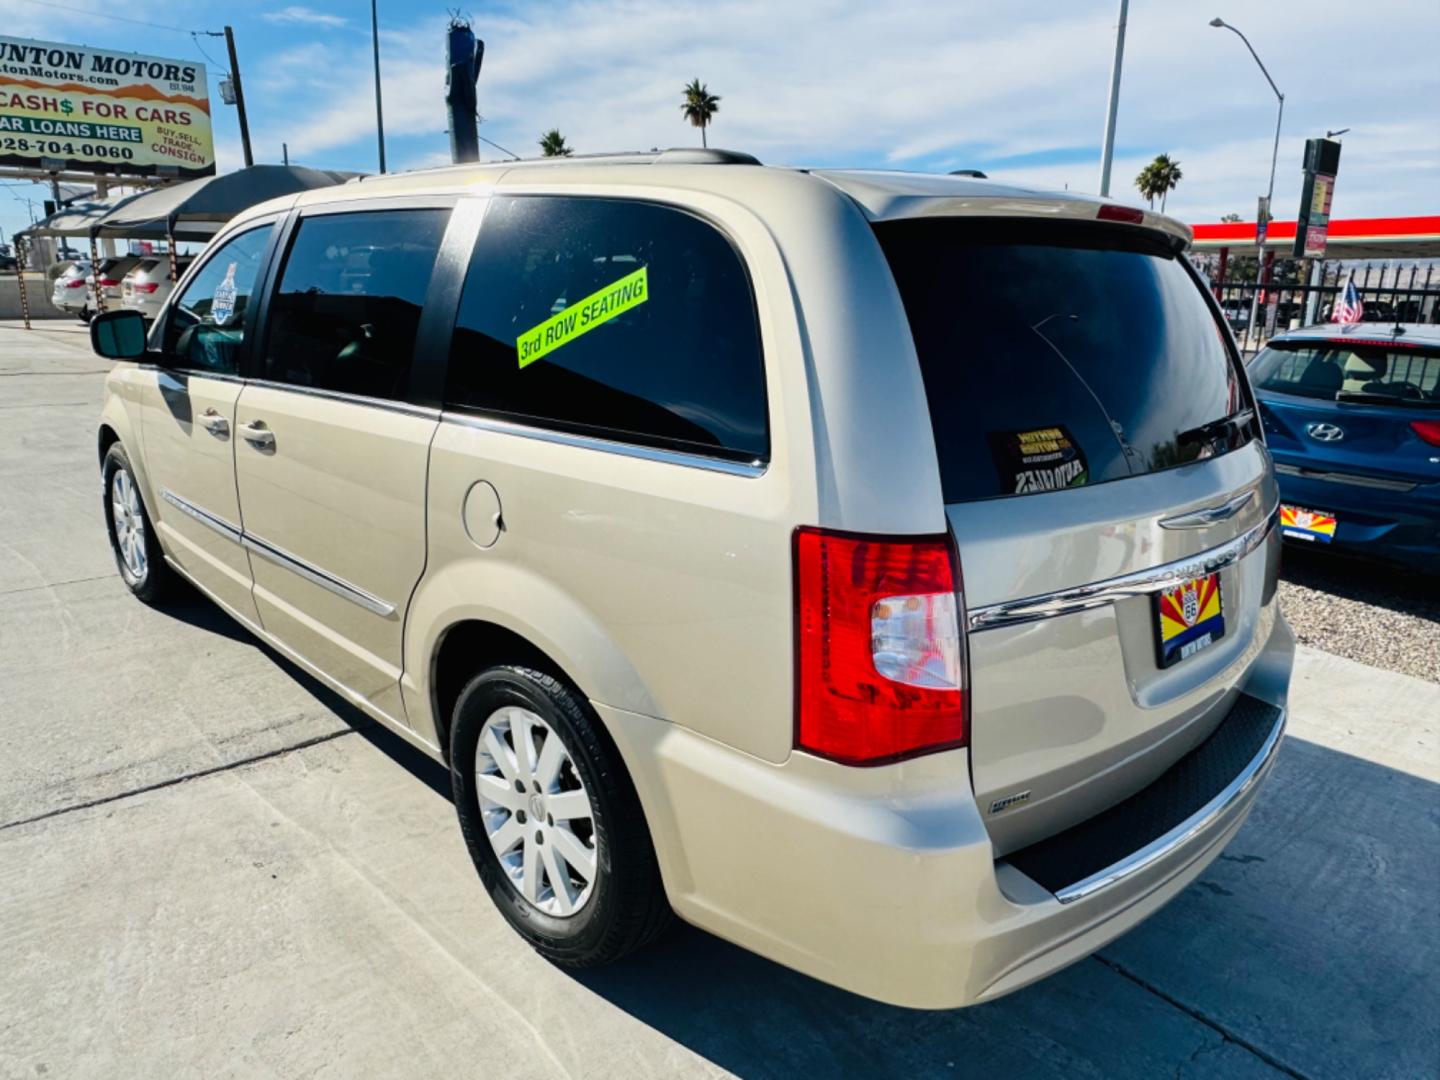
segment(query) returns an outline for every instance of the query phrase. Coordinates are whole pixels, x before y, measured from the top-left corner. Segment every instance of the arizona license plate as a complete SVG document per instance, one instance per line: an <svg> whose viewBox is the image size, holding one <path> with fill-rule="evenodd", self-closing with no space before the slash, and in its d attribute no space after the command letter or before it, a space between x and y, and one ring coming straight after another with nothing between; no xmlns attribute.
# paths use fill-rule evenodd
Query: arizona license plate
<svg viewBox="0 0 1440 1080"><path fill-rule="evenodd" d="M1219 574L1214 572L1204 577L1188 580L1163 591L1155 600L1159 665L1166 668L1199 652L1224 636L1225 628Z"/></svg>
<svg viewBox="0 0 1440 1080"><path fill-rule="evenodd" d="M1282 504L1280 520L1282 535L1288 538L1313 542L1330 543L1333 539L1337 524L1335 515L1321 511L1312 510L1288 504Z"/></svg>

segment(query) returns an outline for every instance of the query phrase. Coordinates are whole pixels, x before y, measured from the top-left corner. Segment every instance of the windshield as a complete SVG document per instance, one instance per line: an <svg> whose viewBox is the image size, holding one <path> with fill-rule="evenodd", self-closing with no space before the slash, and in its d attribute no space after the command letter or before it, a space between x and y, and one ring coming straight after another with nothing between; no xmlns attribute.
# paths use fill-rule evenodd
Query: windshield
<svg viewBox="0 0 1440 1080"><path fill-rule="evenodd" d="M878 224L876 230L904 301L924 380L947 503L1090 485L1163 470L1234 449L1255 436L1255 423L1225 339L1197 280L1170 246L1136 232L1044 222L935 218Z"/></svg>
<svg viewBox="0 0 1440 1080"><path fill-rule="evenodd" d="M1417 405L1440 405L1440 350L1398 345L1382 341L1302 340L1274 342L1251 363L1251 376L1256 389L1318 399L1412 406Z"/></svg>

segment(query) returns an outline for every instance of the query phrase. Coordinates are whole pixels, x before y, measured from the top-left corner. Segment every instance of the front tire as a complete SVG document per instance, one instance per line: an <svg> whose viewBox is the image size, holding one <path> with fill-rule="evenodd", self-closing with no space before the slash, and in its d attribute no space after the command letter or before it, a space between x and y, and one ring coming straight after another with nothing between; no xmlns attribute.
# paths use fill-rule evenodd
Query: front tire
<svg viewBox="0 0 1440 1080"><path fill-rule="evenodd" d="M123 446L117 442L110 447L103 462L104 510L109 538L121 577L134 595L145 603L156 604L173 589L174 573L165 562L153 525L144 505L134 473Z"/></svg>
<svg viewBox="0 0 1440 1080"><path fill-rule="evenodd" d="M671 918L649 832L636 793L613 745L583 697L553 675L521 666L496 666L473 678L459 696L451 727L451 770L454 799L466 843L486 890L509 923L546 959L572 969L611 963L649 943L663 931Z"/></svg>

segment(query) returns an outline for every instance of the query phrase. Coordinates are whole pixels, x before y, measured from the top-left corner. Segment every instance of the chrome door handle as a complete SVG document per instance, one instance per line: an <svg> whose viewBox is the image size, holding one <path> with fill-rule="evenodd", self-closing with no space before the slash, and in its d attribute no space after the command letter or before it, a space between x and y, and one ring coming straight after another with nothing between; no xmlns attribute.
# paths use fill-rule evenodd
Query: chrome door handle
<svg viewBox="0 0 1440 1080"><path fill-rule="evenodd" d="M213 435L220 438L228 437L229 431L229 421L212 408L208 408L201 415L199 419L203 426Z"/></svg>
<svg viewBox="0 0 1440 1080"><path fill-rule="evenodd" d="M275 445L275 436L262 421L255 420L239 428L239 433L243 439L260 449L273 449Z"/></svg>

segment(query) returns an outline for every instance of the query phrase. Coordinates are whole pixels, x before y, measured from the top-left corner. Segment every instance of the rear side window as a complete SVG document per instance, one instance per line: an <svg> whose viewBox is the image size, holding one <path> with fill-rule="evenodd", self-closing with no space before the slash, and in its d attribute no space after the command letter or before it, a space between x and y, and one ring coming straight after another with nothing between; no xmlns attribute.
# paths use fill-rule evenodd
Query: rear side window
<svg viewBox="0 0 1440 1080"><path fill-rule="evenodd" d="M269 331L262 377L287 384L391 400L403 400L407 395L416 335L435 260L450 213L447 209L417 209L320 215L301 219L269 311Z"/></svg>
<svg viewBox="0 0 1440 1080"><path fill-rule="evenodd" d="M1394 346L1384 342L1297 341L1271 343L1250 365L1251 380L1258 389L1327 400L1347 400L1378 404L1440 405L1440 350Z"/></svg>
<svg viewBox="0 0 1440 1080"><path fill-rule="evenodd" d="M1113 229L998 220L933 219L879 224L876 229L905 304L926 390L947 503L1090 485L1154 472L1234 449L1255 436L1236 367L1200 287L1178 255L1163 244Z"/></svg>
<svg viewBox="0 0 1440 1080"><path fill-rule="evenodd" d="M751 283L738 253L717 229L688 212L647 203L597 198L535 196L495 198L487 211L464 286L449 364L446 404L538 426L743 461L767 460L769 449L763 363Z"/></svg>

